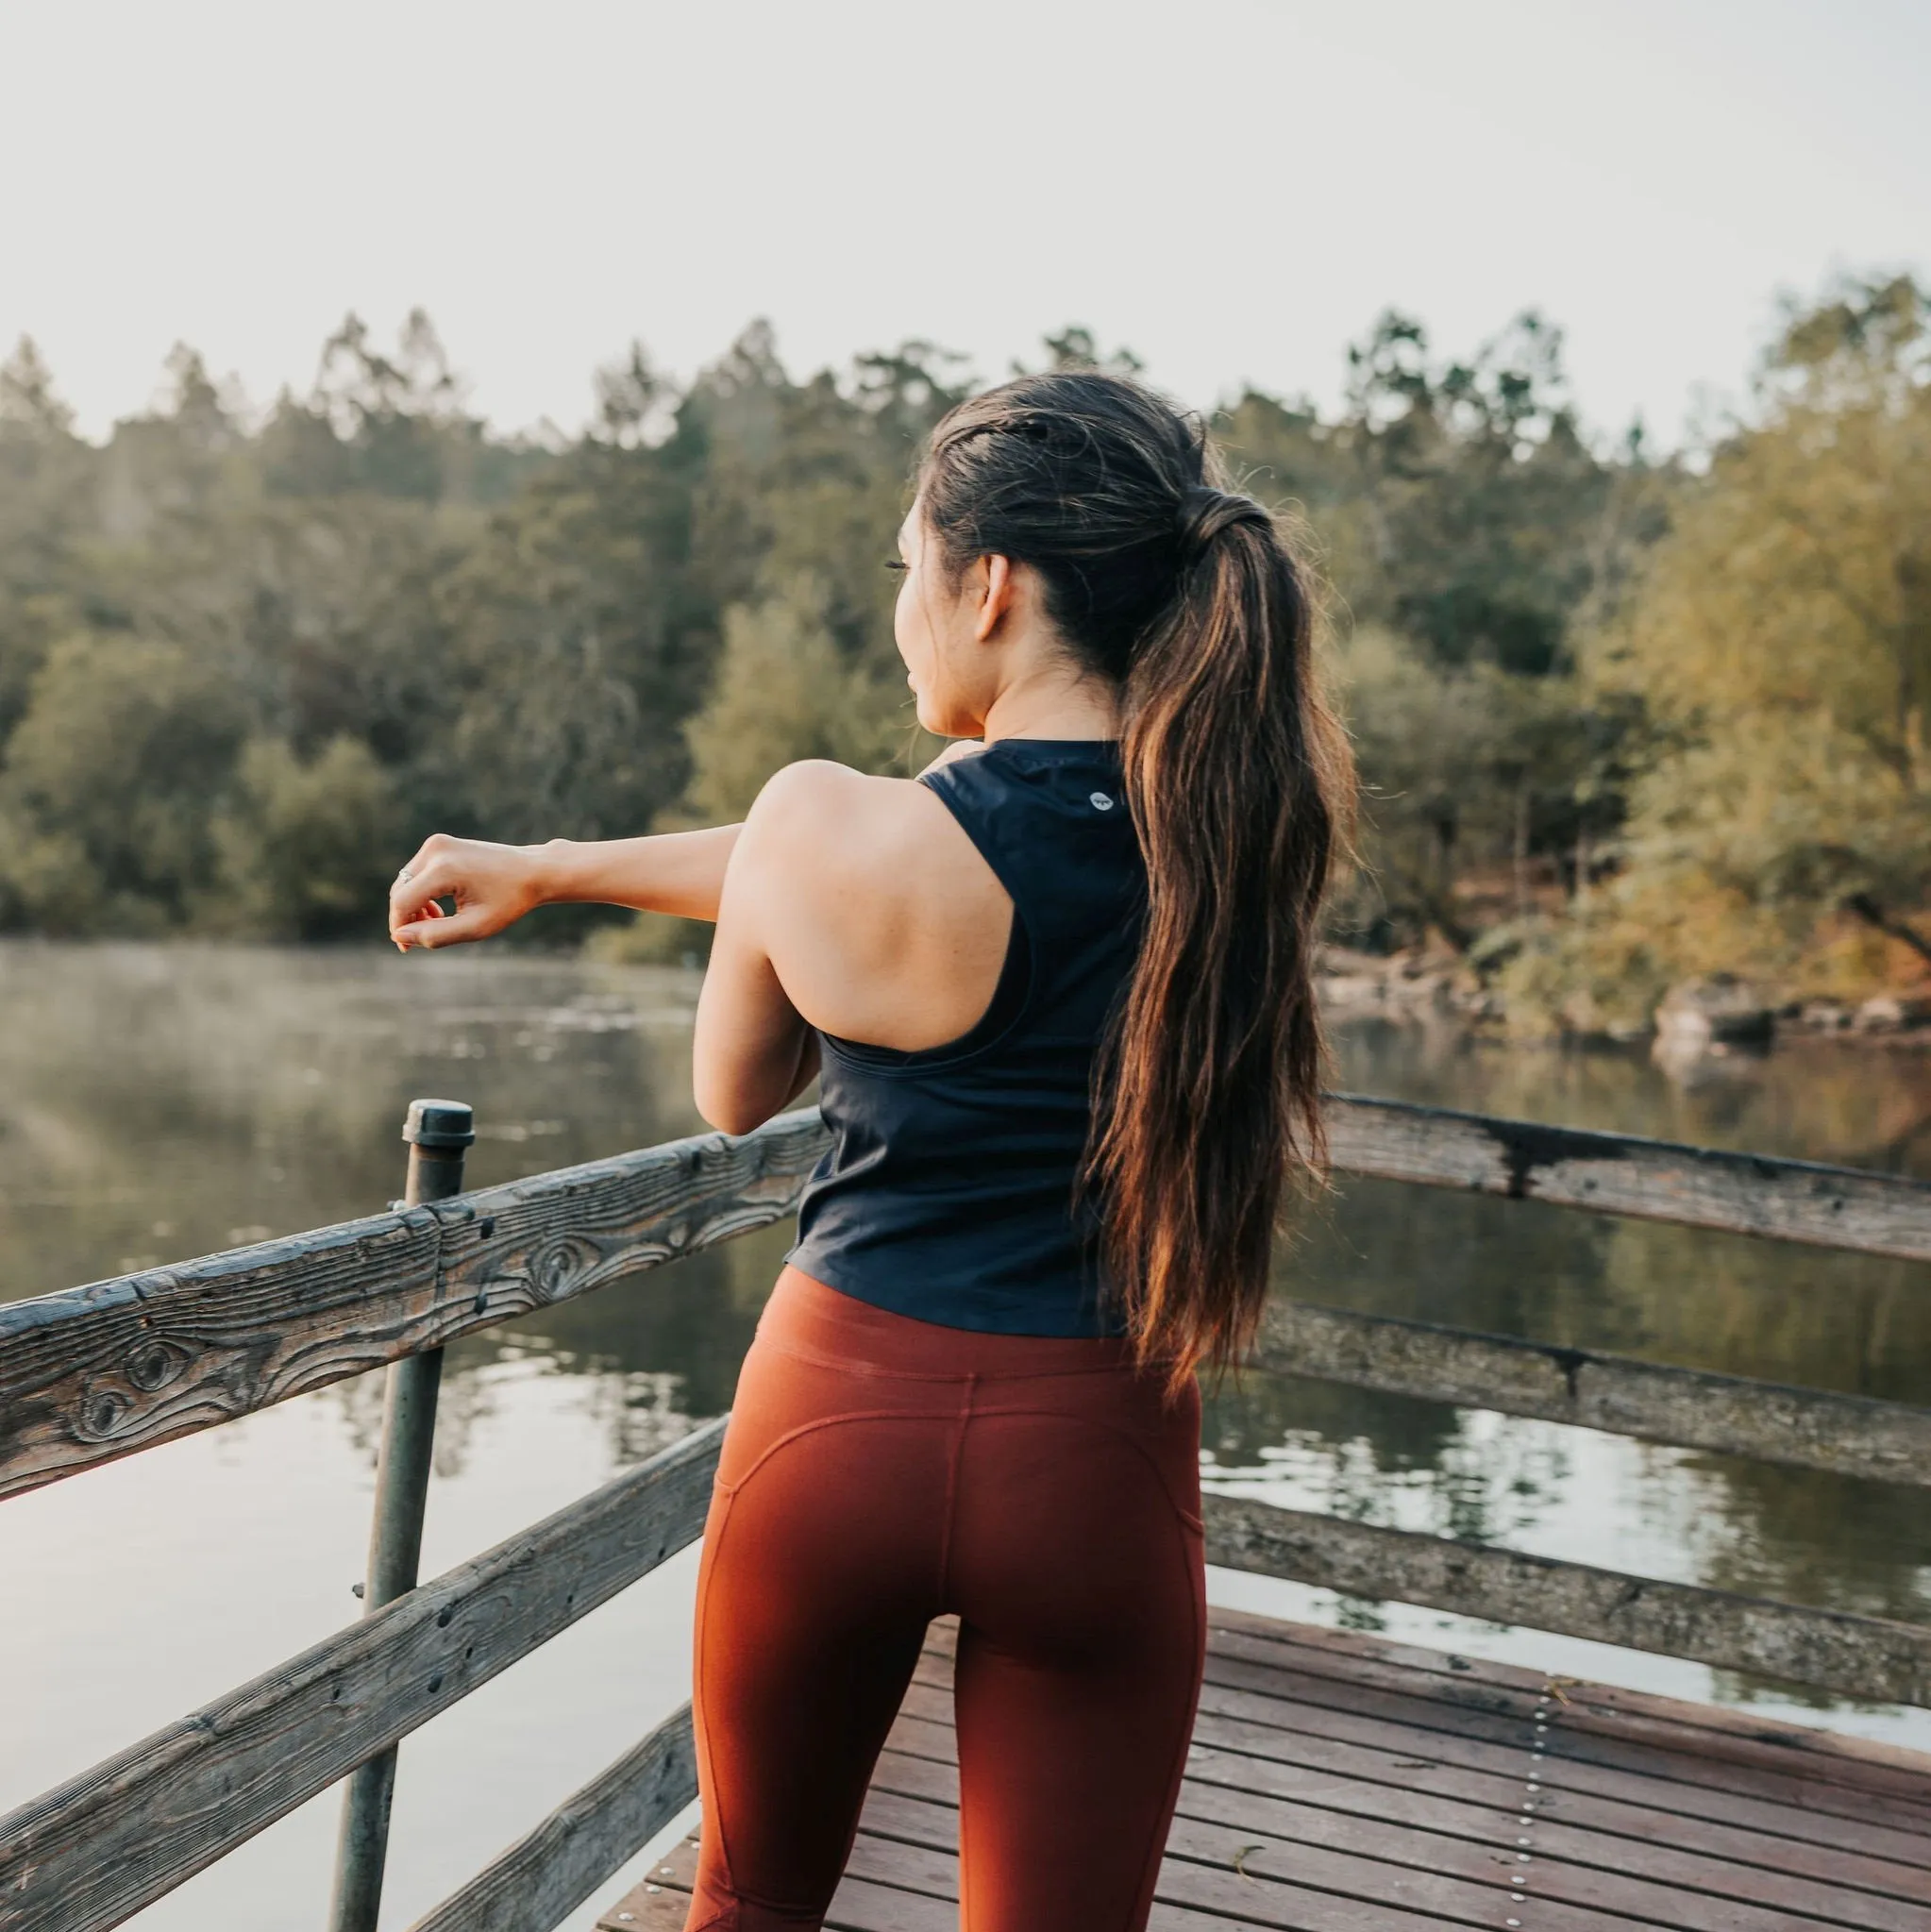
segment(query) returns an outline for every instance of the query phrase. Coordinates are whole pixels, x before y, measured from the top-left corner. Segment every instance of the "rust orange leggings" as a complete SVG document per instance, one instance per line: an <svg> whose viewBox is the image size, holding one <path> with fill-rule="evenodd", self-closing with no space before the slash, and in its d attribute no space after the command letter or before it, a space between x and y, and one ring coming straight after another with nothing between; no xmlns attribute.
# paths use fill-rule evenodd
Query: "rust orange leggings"
<svg viewBox="0 0 1931 1932"><path fill-rule="evenodd" d="M1156 1378L1134 1374L1117 1340L981 1334L917 1321L858 1301L786 1268L766 1305L743 1369L704 1538L697 1608L695 1713L703 1820L699 1872L686 1932L794 1932L820 1926L850 1850L868 1780L934 1617L956 1612L962 1924L966 1932L1138 1932L1145 1926L1199 1695L1205 1628L1195 1388L1164 1406Z"/></svg>

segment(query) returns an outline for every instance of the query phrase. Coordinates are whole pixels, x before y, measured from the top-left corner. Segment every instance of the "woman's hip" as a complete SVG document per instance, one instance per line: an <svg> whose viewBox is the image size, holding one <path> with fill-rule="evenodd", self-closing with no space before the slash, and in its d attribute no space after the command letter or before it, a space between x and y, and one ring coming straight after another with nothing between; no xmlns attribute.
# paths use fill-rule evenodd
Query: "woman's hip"
<svg viewBox="0 0 1931 1932"><path fill-rule="evenodd" d="M773 1457L816 1451L847 1475L881 1456L933 1470L953 1483L967 1464L991 1459L1054 1490L1057 1470L1092 1470L1107 1451L1151 1468L1182 1514L1198 1518L1199 1395L1191 1382L1170 1394L1158 1371L1136 1369L1119 1339L983 1334L928 1323L865 1303L787 1268L773 1291L742 1369L720 1474L720 1488L734 1489Z"/></svg>

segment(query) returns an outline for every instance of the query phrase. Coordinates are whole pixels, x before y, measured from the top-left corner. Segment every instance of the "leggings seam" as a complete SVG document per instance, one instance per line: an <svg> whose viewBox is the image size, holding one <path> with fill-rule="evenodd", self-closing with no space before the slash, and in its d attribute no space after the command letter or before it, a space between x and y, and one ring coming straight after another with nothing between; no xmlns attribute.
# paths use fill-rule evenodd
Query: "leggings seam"
<svg viewBox="0 0 1931 1932"><path fill-rule="evenodd" d="M949 1601L949 1563L959 1485L958 1478L962 1464L966 1433L973 1417L976 1376L967 1375L964 1394L964 1404L959 1413L949 1462L942 1508L936 1601L942 1604Z"/></svg>
<svg viewBox="0 0 1931 1932"><path fill-rule="evenodd" d="M790 1913L798 1910L794 1902L774 1898L747 1890L737 1881L730 1851L730 1840L723 1813L722 1794L711 1750L710 1729L707 1723L704 1738L704 1762L714 1802L708 1822L715 1831L718 1861L730 1901L729 1907L702 1923L696 1932L726 1932L738 1922L738 1907L747 1903L774 1912ZM694 1693L702 1696L704 1620L701 1602L696 1621L697 1655L694 1658ZM705 1539L720 1551L731 1511L732 1494L726 1492L724 1510Z"/></svg>
<svg viewBox="0 0 1931 1932"><path fill-rule="evenodd" d="M705 1602L709 1592L710 1571L719 1558L734 1499L734 1491L716 1486L722 1504L715 1524L709 1528L704 1539L706 1559L695 1619L694 1710L704 1702L705 1632ZM723 1817L722 1791L713 1754L709 1722L701 1727L703 1772L714 1800L710 1823L715 1832L718 1862L734 1901L738 1897ZM708 1932L708 1927L724 1924L724 1914L716 1914L697 1931Z"/></svg>
<svg viewBox="0 0 1931 1932"><path fill-rule="evenodd" d="M728 1483L719 1475L714 1485L721 1492L731 1496L743 1488L779 1451L810 1435L846 1423L883 1420L944 1421L957 1413L949 1409L930 1410L883 1409L845 1411L835 1415L815 1418L784 1433L764 1447L739 1477Z"/></svg>
<svg viewBox="0 0 1931 1932"><path fill-rule="evenodd" d="M1195 1684L1189 1710L1169 1764L1167 1789L1167 1828L1156 1841L1150 1841L1135 1895L1133 1913L1138 1918L1142 1905L1150 1912L1151 1896L1156 1888L1158 1869L1165 1851L1195 1724L1203 1666L1204 1629L1201 1602L1193 1588L1193 1564L1190 1553L1182 1539L1179 1553L1187 1582L1195 1675Z"/></svg>
<svg viewBox="0 0 1931 1932"><path fill-rule="evenodd" d="M1072 1421L1111 1434L1127 1443L1150 1469L1171 1511L1185 1524L1197 1532L1204 1533L1201 1515L1188 1509L1175 1494L1159 1461L1142 1436L1134 1431L1105 1419L1069 1413L1061 1409L1042 1406L988 1407L975 1406L971 1412L973 1419L983 1420L1015 1416L1037 1416L1062 1421Z"/></svg>
<svg viewBox="0 0 1931 1932"><path fill-rule="evenodd" d="M1202 1529L1202 1519L1177 1499L1157 1458L1135 1432L1110 1420L1044 1406L981 1408L974 1405L968 1391L966 1417L986 1420L996 1417L1038 1416L1056 1420L1077 1422L1116 1436L1130 1445L1148 1465L1173 1512L1193 1529ZM717 1491L733 1496L781 1450L812 1434L845 1423L883 1420L942 1420L962 1418L959 1410L879 1409L848 1411L815 1419L783 1434L764 1447L739 1477L728 1483L720 1476L714 1481ZM946 1520L949 1527L953 1480L959 1455L956 1447L948 1478Z"/></svg>
<svg viewBox="0 0 1931 1932"><path fill-rule="evenodd" d="M754 1345L762 1351L781 1354L815 1366L853 1374L898 1380L954 1384L972 1379L983 1382L1039 1380L1113 1374L1134 1382L1144 1379L1144 1373L1129 1362L1118 1361L1039 1369L976 1370L954 1369L933 1370L905 1369L815 1350L791 1341L777 1341L760 1333Z"/></svg>

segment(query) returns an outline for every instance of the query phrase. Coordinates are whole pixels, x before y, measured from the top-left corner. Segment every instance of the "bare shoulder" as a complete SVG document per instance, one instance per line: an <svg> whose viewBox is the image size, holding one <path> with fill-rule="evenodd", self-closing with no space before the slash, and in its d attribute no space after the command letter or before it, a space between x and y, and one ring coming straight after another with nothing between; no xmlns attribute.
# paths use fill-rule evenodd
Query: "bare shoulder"
<svg viewBox="0 0 1931 1932"><path fill-rule="evenodd" d="M916 781L868 776L831 762L810 761L785 767L768 781L747 817L727 881L725 919L745 916L795 1007L814 1026L843 1036L912 1050L957 1037L985 1008L1005 953L1012 904L989 865L937 794Z"/></svg>
<svg viewBox="0 0 1931 1932"><path fill-rule="evenodd" d="M884 884L903 880L906 865L928 866L955 839L971 850L949 812L929 788L914 780L868 775L829 760L805 760L781 768L764 785L747 818L744 837L757 862L781 865L800 880L849 885L865 881Z"/></svg>
<svg viewBox="0 0 1931 1932"><path fill-rule="evenodd" d="M836 826L850 830L890 809L896 798L915 788L911 781L872 776L829 759L810 759L782 766L766 781L747 817L747 826L770 835L808 825L823 831Z"/></svg>

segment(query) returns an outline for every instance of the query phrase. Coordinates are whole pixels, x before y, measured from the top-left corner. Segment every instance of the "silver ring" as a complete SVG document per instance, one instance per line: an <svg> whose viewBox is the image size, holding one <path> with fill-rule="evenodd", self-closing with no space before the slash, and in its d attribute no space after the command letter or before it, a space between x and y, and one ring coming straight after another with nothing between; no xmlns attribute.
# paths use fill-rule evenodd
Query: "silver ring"
<svg viewBox="0 0 1931 1932"><path fill-rule="evenodd" d="M396 873L396 883L408 882L413 876L409 866L405 866Z"/></svg>

